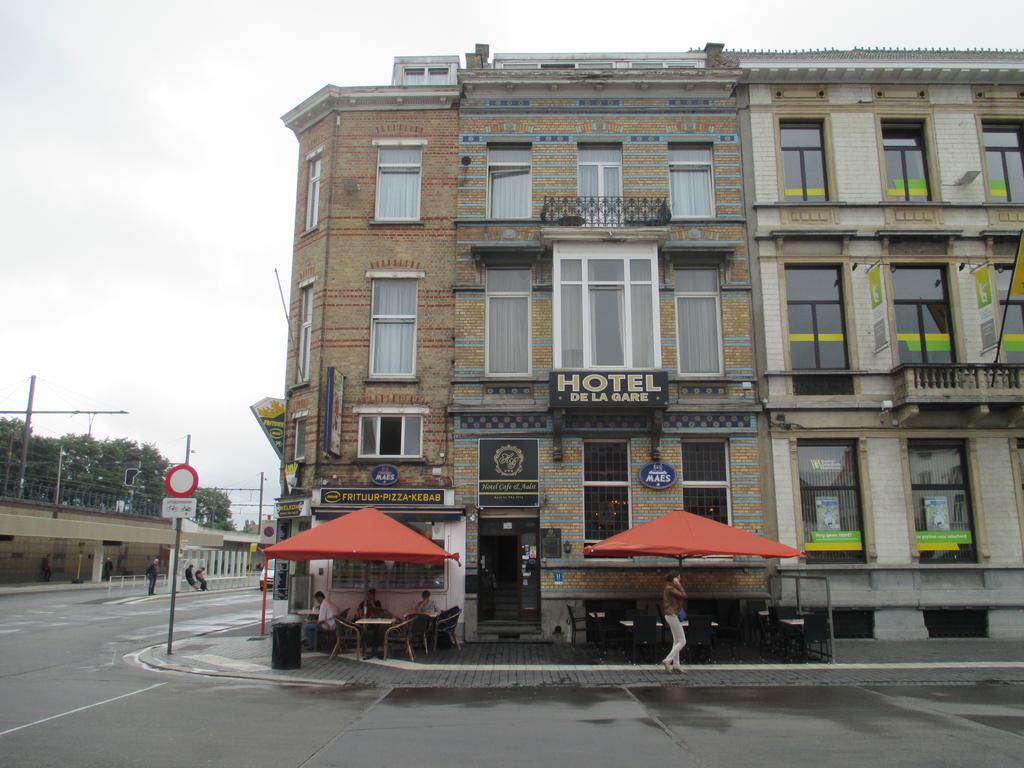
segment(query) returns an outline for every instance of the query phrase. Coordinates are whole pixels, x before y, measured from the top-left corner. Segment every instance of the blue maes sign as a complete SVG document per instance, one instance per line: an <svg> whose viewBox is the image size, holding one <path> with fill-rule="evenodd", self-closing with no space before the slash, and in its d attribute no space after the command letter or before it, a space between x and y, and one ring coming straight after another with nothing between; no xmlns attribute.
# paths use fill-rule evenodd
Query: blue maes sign
<svg viewBox="0 0 1024 768"><path fill-rule="evenodd" d="M370 478L372 483L378 486L390 486L395 484L399 479L398 468L392 465L385 464L375 466L372 470Z"/></svg>
<svg viewBox="0 0 1024 768"><path fill-rule="evenodd" d="M640 476L641 483L646 486L653 489L661 489L666 488L674 484L677 478L675 469L670 465L662 463L652 463L646 465L641 469Z"/></svg>

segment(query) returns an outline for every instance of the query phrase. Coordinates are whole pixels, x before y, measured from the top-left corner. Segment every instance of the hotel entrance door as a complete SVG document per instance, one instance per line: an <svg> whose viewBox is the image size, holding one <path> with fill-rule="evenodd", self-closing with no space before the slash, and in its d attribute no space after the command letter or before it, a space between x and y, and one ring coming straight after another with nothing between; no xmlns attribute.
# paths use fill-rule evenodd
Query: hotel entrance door
<svg viewBox="0 0 1024 768"><path fill-rule="evenodd" d="M523 621L536 622L539 618L539 590L540 584L538 540L538 521L534 519L514 519L489 518L481 520L479 540L480 574L480 621L511 622Z"/></svg>

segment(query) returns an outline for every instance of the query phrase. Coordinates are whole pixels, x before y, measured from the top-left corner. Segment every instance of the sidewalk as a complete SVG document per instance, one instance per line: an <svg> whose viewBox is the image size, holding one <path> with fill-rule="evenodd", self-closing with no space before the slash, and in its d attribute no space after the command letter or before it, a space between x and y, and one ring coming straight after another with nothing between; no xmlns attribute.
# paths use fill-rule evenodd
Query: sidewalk
<svg viewBox="0 0 1024 768"><path fill-rule="evenodd" d="M68 581L51 581L47 582L13 583L0 585L0 595L17 594L29 594L59 591L80 590L107 590L109 582L86 582L75 584Z"/></svg>
<svg viewBox="0 0 1024 768"><path fill-rule="evenodd" d="M656 663L632 664L614 658L603 664L585 649L575 651L566 644L465 644L461 650L447 649L409 661L403 657L397 659L358 661L351 654L331 660L328 653L303 651L301 670L271 670L271 638L259 637L202 636L176 642L173 655L168 657L165 645L149 647L136 656L141 663L157 669L207 675L304 684L373 687L455 687L459 688L657 686L664 685L702 687L786 685L863 685L958 684L988 682L1024 685L1024 643L979 639L895 642L868 640L836 641L837 664L736 663L699 664L688 666L686 674L669 674Z"/></svg>

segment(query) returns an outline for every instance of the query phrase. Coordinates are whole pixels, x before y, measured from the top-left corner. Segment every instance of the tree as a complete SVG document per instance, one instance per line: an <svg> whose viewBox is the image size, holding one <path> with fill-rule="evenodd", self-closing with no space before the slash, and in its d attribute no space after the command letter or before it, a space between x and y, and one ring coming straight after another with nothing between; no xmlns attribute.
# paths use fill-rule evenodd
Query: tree
<svg viewBox="0 0 1024 768"><path fill-rule="evenodd" d="M226 492L213 488L198 488L194 495L197 501L197 507L195 522L200 525L210 528L221 530L235 530L230 511L231 502Z"/></svg>

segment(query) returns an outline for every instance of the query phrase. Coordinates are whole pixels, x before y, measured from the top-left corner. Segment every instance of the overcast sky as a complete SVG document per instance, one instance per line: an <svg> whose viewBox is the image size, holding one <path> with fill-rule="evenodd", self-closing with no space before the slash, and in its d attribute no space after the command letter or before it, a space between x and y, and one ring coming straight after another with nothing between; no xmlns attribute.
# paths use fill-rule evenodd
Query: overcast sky
<svg viewBox="0 0 1024 768"><path fill-rule="evenodd" d="M0 285L0 410L24 409L30 374L39 375L35 408L127 410L130 416L96 416L92 434L153 443L172 460L184 459L186 433L193 434L193 460L204 486L255 487L261 470L269 477L267 499L279 495L277 459L248 409L263 396L282 396L287 330L273 270L288 288L298 145L278 117L324 85L388 84L394 55L461 54L486 41L493 52L684 51L716 40L728 48L913 47L1021 47L1021 2L735 2L729 3L475 2L192 2L0 0ZM86 416L37 416L36 434L86 433ZM255 494L234 493L235 504L255 503ZM255 516L257 508L237 506L236 519Z"/></svg>

